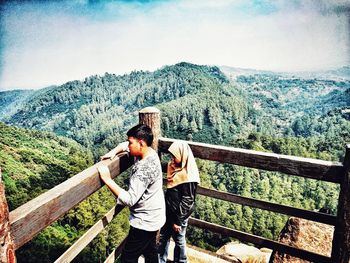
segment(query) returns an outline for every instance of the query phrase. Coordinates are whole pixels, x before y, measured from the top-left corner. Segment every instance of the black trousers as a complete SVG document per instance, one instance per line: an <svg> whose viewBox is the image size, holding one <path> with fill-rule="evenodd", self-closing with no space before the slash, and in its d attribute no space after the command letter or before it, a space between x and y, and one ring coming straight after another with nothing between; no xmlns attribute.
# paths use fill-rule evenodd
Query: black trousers
<svg viewBox="0 0 350 263"><path fill-rule="evenodd" d="M142 254L145 258L145 263L158 263L158 258L156 241L157 231L147 231L135 228L131 226L128 234L126 242L121 255L121 263L137 263L139 258Z"/></svg>

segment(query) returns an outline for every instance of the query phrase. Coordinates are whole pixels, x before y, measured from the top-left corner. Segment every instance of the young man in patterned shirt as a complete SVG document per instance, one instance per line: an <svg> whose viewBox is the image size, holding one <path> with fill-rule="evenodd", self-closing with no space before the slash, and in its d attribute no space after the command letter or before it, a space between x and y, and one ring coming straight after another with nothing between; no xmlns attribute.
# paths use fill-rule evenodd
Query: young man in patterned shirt
<svg viewBox="0 0 350 263"><path fill-rule="evenodd" d="M156 240L157 232L165 224L165 205L164 196L162 188L162 174L160 161L156 152L150 147L153 141L153 134L151 129L147 125L140 124L130 129L127 133L128 141L120 144L109 153L101 157L103 159L112 158L117 154L123 151L129 151L131 155L135 157L135 162L131 170L129 188L127 191L118 186L112 179L109 172L105 173L99 166L100 175L101 179L118 198L117 203L130 207L130 230L121 257L122 263L136 263L141 255L144 255L146 263L151 263L158 262Z"/></svg>

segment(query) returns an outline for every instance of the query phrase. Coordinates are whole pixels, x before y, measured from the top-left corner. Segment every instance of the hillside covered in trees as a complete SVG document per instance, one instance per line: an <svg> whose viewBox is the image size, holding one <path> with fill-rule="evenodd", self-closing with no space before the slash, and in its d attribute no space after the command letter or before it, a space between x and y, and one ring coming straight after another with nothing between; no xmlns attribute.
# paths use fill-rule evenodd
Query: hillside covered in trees
<svg viewBox="0 0 350 263"><path fill-rule="evenodd" d="M87 161L73 169L62 163L55 166L46 161L23 157L22 153L3 163L6 188L23 187L25 192L38 194L87 166L118 143L125 140L125 131L137 123L137 111L146 106L157 106L161 111L163 136L299 156L337 161L343 161L345 144L350 142L350 77L346 73L336 78L302 77L289 74L253 71L235 73L235 69L202 66L185 63L180 63L173 66L167 66L153 72L140 71L120 76L107 73L103 76L91 76L82 81L72 81L60 86L34 91L0 92L0 101L6 101L6 110L0 113L0 120L6 123L1 126L4 131L12 130L12 135L1 145L0 154L10 156L9 146L18 152L24 140L36 137L32 134L40 134L38 141L31 142L32 148L27 149L25 157L36 153L38 146L43 137L55 134L71 138L81 144L59 137L54 140L67 140L66 153L73 144L90 153ZM339 188L334 184L270 172L201 160L197 159L203 186L242 195L311 210L326 208L335 214ZM275 239L286 221L286 216L199 196L194 216L215 223ZM84 229L106 209L102 204L111 205L114 199L103 190L87 204L69 213L68 218L57 223L59 227L71 229L80 224ZM188 237L191 243L211 249L221 246L226 240L216 235L190 227ZM108 236L104 233L95 244L102 252L112 248L116 241L113 233L120 231L126 233L126 214L121 229L116 225ZM22 173L13 167L29 166L28 177L44 177L50 175L50 187L43 181L27 180L25 184L17 175ZM47 239L66 238L71 235L65 229L59 236L49 235L33 244L27 244L22 255L28 255ZM98 262L101 257L94 248L82 255L89 262ZM38 162L44 166L53 167L54 171L40 176L41 169L30 167ZM6 125L11 125L54 133L33 131L24 139L24 131ZM23 198L15 194L13 200L17 205L35 196L28 194ZM39 257L38 262L49 262L56 257L56 252L48 257ZM57 171L67 169L72 172L57 176ZM11 136L19 138L19 143L11 145ZM78 236L83 230L74 229L74 236ZM65 161L74 165L69 154ZM55 249L54 245L47 250Z"/></svg>
<svg viewBox="0 0 350 263"><path fill-rule="evenodd" d="M346 125L349 118L348 107L350 103L350 78L341 80L308 79L270 73L247 75L240 75L233 79L223 74L218 67L201 66L185 63L180 63L173 66L167 66L154 72L133 72L127 75L119 76L107 73L103 76L91 76L82 81L71 81L61 86L30 92L30 96L16 94L11 96L6 92L0 93L0 101L13 96L12 103L7 104L7 114L0 115L0 119L9 124L32 129L52 131L57 134L72 138L85 146L92 148L96 157L113 147L116 143L125 139L124 132L137 122L137 110L147 106L156 106L161 109L163 134L177 138L191 138L197 141L204 141L215 138L217 143L229 145L238 138L246 138L252 132L282 136L303 136L323 135L335 124ZM19 101L16 97L23 98ZM333 134L337 133L333 128Z"/></svg>
<svg viewBox="0 0 350 263"><path fill-rule="evenodd" d="M15 114L6 117L4 121L12 125L49 131L72 138L88 147L93 147L97 156L101 153L114 146L116 142L126 139L123 135L126 129L137 122L137 111L141 108L182 98L188 95L202 94L207 91L213 94L219 92L227 81L225 77L217 67L198 66L183 63L173 66L166 67L156 72L133 72L128 75L118 76L106 73L103 77L97 76L91 76L82 81L73 81L60 86L38 91L22 104Z"/></svg>
<svg viewBox="0 0 350 263"><path fill-rule="evenodd" d="M74 175L93 164L92 153L71 139L57 136L53 133L15 128L4 124L0 122L0 166L2 170L2 177L5 184L7 202L10 210L14 209ZM101 189L70 211L63 217L48 227L32 240L16 252L18 262L53 262L110 209L114 202L112 194L106 189ZM76 258L76 262L97 262L108 255L107 248L117 246L125 236L128 228L128 213L126 209L104 231ZM123 177L119 183L123 185Z"/></svg>

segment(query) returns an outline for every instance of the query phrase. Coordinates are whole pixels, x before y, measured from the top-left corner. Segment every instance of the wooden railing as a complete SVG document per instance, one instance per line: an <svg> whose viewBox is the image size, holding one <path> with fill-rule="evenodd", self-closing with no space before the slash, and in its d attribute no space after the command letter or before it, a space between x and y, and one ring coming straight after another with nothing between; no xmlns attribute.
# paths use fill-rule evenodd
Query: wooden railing
<svg viewBox="0 0 350 263"><path fill-rule="evenodd" d="M314 262L327 262L331 263L338 262L348 262L349 258L345 261L341 261L337 259L338 252L334 250L341 247L349 252L349 244L343 243L335 243L337 235L339 240L345 240L340 236L349 232L350 223L341 225L338 224L344 214L349 212L349 207L350 203L343 203L339 202L338 211L338 216L334 216L323 213L306 210L241 196L234 194L199 187L198 193L202 195L222 200L284 214L327 224L335 226L332 253L332 257L328 257L304 250L292 247L278 242L240 231L235 230L193 218L190 219L189 223L195 226L228 236L236 238L243 241L270 248L274 250ZM198 158L243 166L247 167L279 172L325 181L342 184L344 177L349 176L349 169L341 163L320 160L268 153L223 146L218 146L202 143L192 142L188 142L196 158ZM176 140L167 138L159 138L159 152L167 152L168 147ZM349 188L341 190L340 199L343 194L343 199L348 198ZM350 146L346 147L346 160L350 158Z"/></svg>
<svg viewBox="0 0 350 263"><path fill-rule="evenodd" d="M196 158L232 164L310 178L340 184L340 191L337 216L311 211L240 196L234 194L198 187L198 194L227 201L315 221L335 226L331 257L328 257L286 245L275 241L194 218L190 218L189 224L247 242L266 247L304 259L315 262L348 263L350 258L350 174L350 144L346 148L345 163L324 161L320 160L261 152L236 148L192 142L188 142ZM14 240L15 249L17 249L33 238L39 232L63 215L69 210L103 186L98 175L97 167L102 164L109 166L113 179L132 165L132 159L125 154L111 160L104 160L85 170L66 181L18 208L10 212L11 233ZM101 232L104 228L124 207L117 206L112 209L65 252L56 262L69 262L77 256L97 234ZM153 147L161 153L166 153L168 148L174 139L160 137L160 112L154 108L146 108L140 112L140 123L144 123L153 128L156 136ZM112 262L119 255L124 241L109 255L105 262Z"/></svg>

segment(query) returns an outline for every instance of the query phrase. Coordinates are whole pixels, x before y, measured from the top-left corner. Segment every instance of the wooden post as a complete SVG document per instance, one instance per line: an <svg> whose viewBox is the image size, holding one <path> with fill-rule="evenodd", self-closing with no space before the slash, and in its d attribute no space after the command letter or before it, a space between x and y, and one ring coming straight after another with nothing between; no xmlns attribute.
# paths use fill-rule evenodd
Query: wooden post
<svg viewBox="0 0 350 263"><path fill-rule="evenodd" d="M147 107L139 111L139 123L142 124L148 125L152 130L154 137L153 143L152 144L152 148L158 152L158 142L160 135L161 137L160 120L160 110L154 107Z"/></svg>
<svg viewBox="0 0 350 263"><path fill-rule="evenodd" d="M5 191L3 181L2 183L1 171L1 167L0 169L0 262L3 263L15 263L16 261L14 250L14 245L10 230L9 213L9 211L5 195Z"/></svg>
<svg viewBox="0 0 350 263"><path fill-rule="evenodd" d="M344 162L344 176L341 181L338 207L337 218L337 223L335 227L334 235L332 245L332 262L343 263L350 263L350 143L346 147L346 152Z"/></svg>

